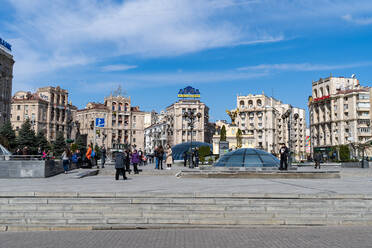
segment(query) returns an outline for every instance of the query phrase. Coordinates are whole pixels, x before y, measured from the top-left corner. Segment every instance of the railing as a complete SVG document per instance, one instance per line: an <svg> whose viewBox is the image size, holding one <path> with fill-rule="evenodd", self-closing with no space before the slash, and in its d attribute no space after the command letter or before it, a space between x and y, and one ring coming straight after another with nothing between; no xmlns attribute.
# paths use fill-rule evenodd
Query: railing
<svg viewBox="0 0 372 248"><path fill-rule="evenodd" d="M40 155L0 155L0 160L43 160L42 156ZM48 160L52 158L51 157L48 157L44 160Z"/></svg>

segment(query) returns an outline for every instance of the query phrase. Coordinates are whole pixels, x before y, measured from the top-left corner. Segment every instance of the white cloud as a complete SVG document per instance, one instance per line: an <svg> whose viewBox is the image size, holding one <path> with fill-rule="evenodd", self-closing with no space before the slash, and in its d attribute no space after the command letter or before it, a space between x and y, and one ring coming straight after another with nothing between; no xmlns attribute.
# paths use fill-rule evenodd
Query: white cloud
<svg viewBox="0 0 372 248"><path fill-rule="evenodd" d="M137 68L137 66L135 65L118 64L117 64L115 65L110 65L104 66L102 67L102 71L106 72L121 71L126 71L128 70Z"/></svg>
<svg viewBox="0 0 372 248"><path fill-rule="evenodd" d="M247 72L225 71L210 71L206 72L177 72L142 74L132 74L124 75L116 81L94 82L82 82L75 86L81 91L93 93L102 92L107 92L116 88L120 85L125 89L151 88L156 87L172 85L183 85L187 84L215 83L227 82L232 83L238 80L246 80L263 77L268 74L265 72Z"/></svg>
<svg viewBox="0 0 372 248"><path fill-rule="evenodd" d="M368 25L372 24L372 16L370 17L362 17L356 18L351 15L351 14L347 14L343 16L342 15L342 19L344 19L346 21L359 25Z"/></svg>
<svg viewBox="0 0 372 248"><path fill-rule="evenodd" d="M237 68L238 71L269 71L271 70L286 71L330 71L340 69L355 68L360 67L371 66L372 62L361 62L359 63L342 64L336 65L314 64L309 63L305 63L281 64L263 64L251 66L249 66Z"/></svg>

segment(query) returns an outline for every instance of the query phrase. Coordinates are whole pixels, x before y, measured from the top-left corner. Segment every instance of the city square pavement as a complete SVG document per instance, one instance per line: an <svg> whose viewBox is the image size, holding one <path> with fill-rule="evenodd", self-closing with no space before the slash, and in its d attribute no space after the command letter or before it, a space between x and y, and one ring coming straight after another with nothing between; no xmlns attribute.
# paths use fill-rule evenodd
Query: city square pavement
<svg viewBox="0 0 372 248"><path fill-rule="evenodd" d="M294 194L365 194L372 195L372 169L352 169L333 167L324 167L320 170L340 170L342 179L211 179L189 178L178 178L174 175L184 167L173 167L171 171L155 171L153 165L141 166L145 173L137 175L128 175L129 180L122 180L114 181L113 169L105 169L106 173L102 172L97 176L86 177L81 179L76 179L77 171L71 171L68 175L62 174L50 178L18 179L0 179L0 192L117 192L140 193L199 193L264 193L283 194L287 193ZM308 167L306 168L299 168L299 170L315 170L312 168Z"/></svg>
<svg viewBox="0 0 372 248"><path fill-rule="evenodd" d="M94 231L43 232L9 233L0 233L0 241L1 247L8 248L22 248L26 247L49 248L72 248L76 247L83 248L118 248L127 247L146 248L150 247L155 248L192 248L196 247L211 248L247 248L251 247L274 248L333 248L372 247L372 227L307 227L285 228L278 228L258 227L260 228L236 229L166 229L144 230L110 231Z"/></svg>

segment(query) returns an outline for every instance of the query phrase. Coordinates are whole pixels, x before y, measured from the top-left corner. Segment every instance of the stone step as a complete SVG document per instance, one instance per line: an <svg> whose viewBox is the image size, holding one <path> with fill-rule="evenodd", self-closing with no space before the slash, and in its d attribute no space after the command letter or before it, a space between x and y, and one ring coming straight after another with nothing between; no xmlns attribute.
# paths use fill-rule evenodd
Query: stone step
<svg viewBox="0 0 372 248"><path fill-rule="evenodd" d="M47 193L35 193L31 194L4 194L0 195L0 226L5 226L4 230L11 230L11 226L24 227L48 227L50 231L55 227L77 227L92 228L96 226L107 228L124 225L144 226L149 225L235 225L351 225L355 223L366 225L372 224L372 198L364 196L324 196L320 197L312 196L278 196L240 195L236 196L220 195L193 196L189 194L171 195L151 194L147 197L128 194L102 193L87 193L75 194L71 193L59 194L55 197Z"/></svg>

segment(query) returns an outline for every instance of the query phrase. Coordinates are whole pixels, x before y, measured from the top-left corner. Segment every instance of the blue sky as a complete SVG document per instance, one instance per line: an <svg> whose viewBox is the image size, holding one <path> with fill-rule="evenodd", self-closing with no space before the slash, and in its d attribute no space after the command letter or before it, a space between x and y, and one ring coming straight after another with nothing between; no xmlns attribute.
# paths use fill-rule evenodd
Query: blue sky
<svg viewBox="0 0 372 248"><path fill-rule="evenodd" d="M306 108L307 98L311 93L311 82L330 75L339 76L350 76L355 73L362 84L372 87L372 0L345 1L339 0L278 0L148 0L127 1L93 0L0 0L0 37L11 43L15 60L13 86L13 91L30 90L49 85L60 86L70 91L70 100L81 109L90 101L100 101L120 84L131 97L133 105L139 105L142 110L149 111L154 110L159 111L177 100L177 93L179 89L189 85L200 89L203 101L210 107L211 120L228 119L224 110L236 107L236 94L255 94L264 92L294 106Z"/></svg>

